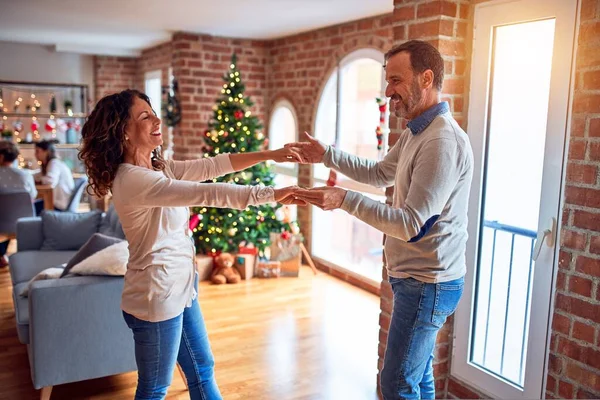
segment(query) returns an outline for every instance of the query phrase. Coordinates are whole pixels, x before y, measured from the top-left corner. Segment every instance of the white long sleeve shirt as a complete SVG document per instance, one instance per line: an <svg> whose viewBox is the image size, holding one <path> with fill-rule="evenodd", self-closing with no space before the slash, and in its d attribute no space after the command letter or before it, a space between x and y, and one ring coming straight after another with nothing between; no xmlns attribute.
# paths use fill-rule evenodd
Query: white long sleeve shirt
<svg viewBox="0 0 600 400"><path fill-rule="evenodd" d="M65 163L59 159L55 158L50 160L47 166L46 176L40 173L36 174L35 179L43 184L53 186L53 198L55 208L62 210L66 209L68 205L74 189L74 181L71 171Z"/></svg>
<svg viewBox="0 0 600 400"><path fill-rule="evenodd" d="M234 171L228 155L224 154L215 157L189 161L168 161L164 171L156 171L124 163L120 165L112 187L113 201L129 245L130 252L121 304L124 311L142 320L153 322L163 321L175 317L191 304L196 295L194 288L195 273L194 262L194 248L189 233L189 206L204 206L243 209L248 206L274 202L274 191L271 187L251 186L217 183L199 183Z"/></svg>

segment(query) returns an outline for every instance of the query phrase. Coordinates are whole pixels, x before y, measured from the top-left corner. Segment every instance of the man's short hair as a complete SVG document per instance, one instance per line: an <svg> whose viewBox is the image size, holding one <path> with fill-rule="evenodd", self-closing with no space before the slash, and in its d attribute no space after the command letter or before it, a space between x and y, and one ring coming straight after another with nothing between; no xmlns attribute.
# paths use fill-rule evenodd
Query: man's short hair
<svg viewBox="0 0 600 400"><path fill-rule="evenodd" d="M19 149L14 143L6 141L0 141L0 153L3 157L4 162L13 162L19 155Z"/></svg>
<svg viewBox="0 0 600 400"><path fill-rule="evenodd" d="M442 57L438 50L432 45L426 42L418 40L411 40L393 47L385 55L385 59L386 63L393 56L402 52L406 52L410 54L411 67L415 73L419 74L424 72L429 69L433 72L434 76L433 85L438 91L442 90L444 75L444 62Z"/></svg>

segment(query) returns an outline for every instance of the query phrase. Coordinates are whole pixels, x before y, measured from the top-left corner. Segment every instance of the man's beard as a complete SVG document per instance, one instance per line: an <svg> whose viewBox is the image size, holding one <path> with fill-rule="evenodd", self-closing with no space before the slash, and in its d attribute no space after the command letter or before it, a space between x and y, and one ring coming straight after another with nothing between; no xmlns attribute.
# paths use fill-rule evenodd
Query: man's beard
<svg viewBox="0 0 600 400"><path fill-rule="evenodd" d="M399 99L395 104L394 111L394 115L399 118L404 118L408 119L411 118L418 105L422 99L422 95L417 78L415 77L411 85L411 92L407 98L403 99L399 95L395 94L391 99Z"/></svg>

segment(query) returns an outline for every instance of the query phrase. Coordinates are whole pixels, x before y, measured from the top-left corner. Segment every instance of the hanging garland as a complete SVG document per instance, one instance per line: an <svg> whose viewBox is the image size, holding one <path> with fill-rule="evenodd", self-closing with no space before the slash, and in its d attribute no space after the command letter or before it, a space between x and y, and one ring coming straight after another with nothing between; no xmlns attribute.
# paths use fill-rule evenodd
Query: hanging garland
<svg viewBox="0 0 600 400"><path fill-rule="evenodd" d="M163 117L168 127L174 127L180 123L181 117L181 111L178 93L178 83L174 78L171 86L164 89L166 91L167 89L167 99L166 103L163 108Z"/></svg>
<svg viewBox="0 0 600 400"><path fill-rule="evenodd" d="M387 100L383 98L376 98L376 101L379 107L380 114L379 123L376 129L377 147L378 150L381 150L383 146L383 132L385 128L384 124L385 122L385 115L387 108Z"/></svg>

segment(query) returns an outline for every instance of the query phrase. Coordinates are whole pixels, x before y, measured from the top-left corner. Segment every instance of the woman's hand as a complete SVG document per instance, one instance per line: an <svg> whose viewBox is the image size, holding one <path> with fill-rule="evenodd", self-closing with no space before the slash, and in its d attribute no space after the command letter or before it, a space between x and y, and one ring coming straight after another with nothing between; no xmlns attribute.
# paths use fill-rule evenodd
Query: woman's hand
<svg viewBox="0 0 600 400"><path fill-rule="evenodd" d="M298 199L294 196L297 190L301 190L301 188L297 186L292 186L279 189L274 189L274 195L275 201L285 205L292 205L292 204L304 206L308 204L305 201Z"/></svg>
<svg viewBox="0 0 600 400"><path fill-rule="evenodd" d="M291 147L285 147L280 149L274 150L269 151L269 159L279 163L286 162L293 162L302 163L303 161L301 156L297 148L289 146Z"/></svg>

